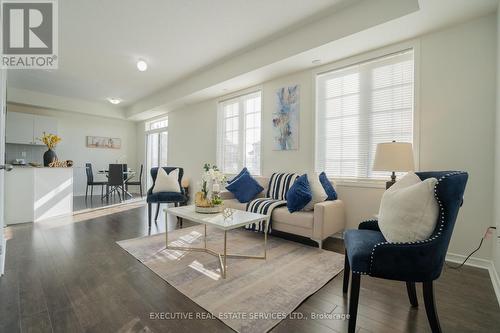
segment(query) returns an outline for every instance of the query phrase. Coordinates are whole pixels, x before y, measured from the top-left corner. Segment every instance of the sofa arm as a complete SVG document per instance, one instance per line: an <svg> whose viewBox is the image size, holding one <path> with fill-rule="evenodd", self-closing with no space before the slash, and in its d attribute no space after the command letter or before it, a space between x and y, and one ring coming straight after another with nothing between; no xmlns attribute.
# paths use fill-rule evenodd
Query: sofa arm
<svg viewBox="0 0 500 333"><path fill-rule="evenodd" d="M224 200L228 200L233 199L235 198L233 194L233 193L229 192L231 191L224 190L219 193L221 199Z"/></svg>
<svg viewBox="0 0 500 333"><path fill-rule="evenodd" d="M340 200L336 200L332 201L326 201L318 203L314 205L313 239L322 240L340 231L344 230L345 226L345 214L344 203Z"/></svg>

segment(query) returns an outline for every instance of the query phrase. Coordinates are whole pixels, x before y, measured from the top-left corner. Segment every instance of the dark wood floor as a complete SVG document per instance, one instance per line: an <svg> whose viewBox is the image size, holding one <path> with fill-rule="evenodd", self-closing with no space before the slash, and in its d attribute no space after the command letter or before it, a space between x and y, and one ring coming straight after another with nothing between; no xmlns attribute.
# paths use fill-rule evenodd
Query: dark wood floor
<svg viewBox="0 0 500 333"><path fill-rule="evenodd" d="M150 312L172 312L206 313L203 309L168 284L116 245L115 241L147 235L146 209L142 207L81 222L62 225L28 224L7 228L7 249L6 274L0 280L0 332L229 332L229 328L216 319L178 320L150 320ZM437 306L444 332L500 332L500 310L487 271L469 267L458 270L446 269L436 285ZM411 309L407 298L405 284L364 277L361 282L360 303L358 321L359 332L429 332L420 288L418 289L420 308ZM296 311L310 318L313 314L346 313L347 298L342 294L342 273L302 304ZM327 318L318 320L304 319L286 319L274 328L274 332L346 332L347 322ZM342 241L330 239L324 246L329 249L342 252ZM160 223L152 232L163 232L164 226ZM173 219L169 224L169 229L177 228Z"/></svg>
<svg viewBox="0 0 500 333"><path fill-rule="evenodd" d="M90 195L86 198L85 196L73 196L73 211L76 212L91 209L104 207L121 203L120 199L117 195L111 196L109 200L101 200L101 194L97 195L91 196ZM139 194L132 193L132 197L127 196L126 201L133 199L135 200L140 198ZM100 193L101 190L97 191L98 186L95 190Z"/></svg>

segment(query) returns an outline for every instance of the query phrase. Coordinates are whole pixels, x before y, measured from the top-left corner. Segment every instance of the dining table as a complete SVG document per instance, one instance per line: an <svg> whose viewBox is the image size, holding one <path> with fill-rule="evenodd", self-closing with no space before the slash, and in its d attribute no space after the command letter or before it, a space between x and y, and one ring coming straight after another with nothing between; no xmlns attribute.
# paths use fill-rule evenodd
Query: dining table
<svg viewBox="0 0 500 333"><path fill-rule="evenodd" d="M136 173L138 173L134 170L130 169L123 171L124 179L124 185L130 180L135 177ZM118 189L115 187L113 189L102 196L102 199L107 198ZM99 170L98 173L100 175L104 175L108 177L109 170L105 169L107 170ZM133 198L133 195L124 188L123 191L126 195L132 198Z"/></svg>

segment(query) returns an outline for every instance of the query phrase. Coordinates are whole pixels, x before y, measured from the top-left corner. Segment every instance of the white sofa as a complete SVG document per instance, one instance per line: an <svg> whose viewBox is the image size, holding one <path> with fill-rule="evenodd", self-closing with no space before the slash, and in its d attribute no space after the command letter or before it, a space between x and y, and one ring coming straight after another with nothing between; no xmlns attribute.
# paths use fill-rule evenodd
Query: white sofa
<svg viewBox="0 0 500 333"><path fill-rule="evenodd" d="M327 201L315 204L313 211L302 211L290 213L286 206L280 207L273 210L271 217L273 230L277 230L283 232L307 237L317 242L320 248L324 239L340 231L343 231L345 227L345 221L344 204L340 199L333 201ZM246 210L246 203L241 203L228 191L223 191L221 194L225 206L233 209ZM254 177L265 189L256 197L265 197L269 181L268 177Z"/></svg>

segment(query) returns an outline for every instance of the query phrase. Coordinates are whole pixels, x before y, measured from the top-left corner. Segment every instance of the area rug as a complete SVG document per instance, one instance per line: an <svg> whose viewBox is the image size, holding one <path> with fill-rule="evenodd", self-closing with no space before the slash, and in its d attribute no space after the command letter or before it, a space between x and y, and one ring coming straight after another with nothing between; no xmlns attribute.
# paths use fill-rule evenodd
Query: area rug
<svg viewBox="0 0 500 333"><path fill-rule="evenodd" d="M206 253L169 250L162 250L165 245L165 233L117 242L121 247L178 290L237 332L267 332L285 318L306 299L342 271L344 262L344 255L269 236L267 260L251 259L228 259L227 278L222 280L218 258ZM263 235L240 229L228 231L228 253L251 255L261 255L263 251ZM203 225L169 232L169 244L177 246L203 247ZM223 232L215 228L208 227L207 247L219 252L223 251Z"/></svg>

